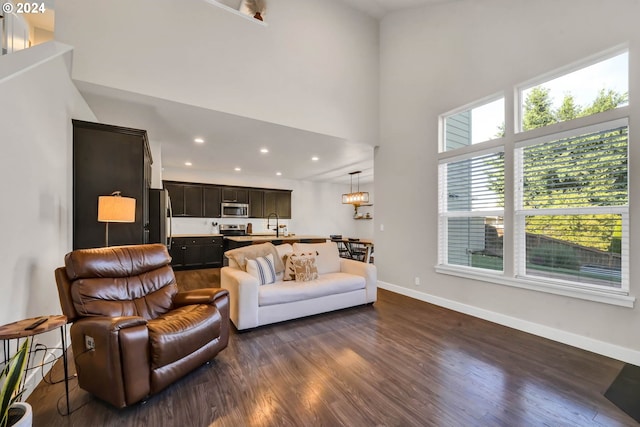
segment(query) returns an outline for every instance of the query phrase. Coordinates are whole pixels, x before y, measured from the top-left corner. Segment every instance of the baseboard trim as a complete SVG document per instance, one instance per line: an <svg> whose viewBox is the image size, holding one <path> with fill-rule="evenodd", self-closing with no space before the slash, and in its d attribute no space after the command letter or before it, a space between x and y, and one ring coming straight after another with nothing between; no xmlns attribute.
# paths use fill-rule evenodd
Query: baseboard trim
<svg viewBox="0 0 640 427"><path fill-rule="evenodd" d="M502 314L466 304L428 294L415 290L399 286L386 282L378 281L378 287L389 291L475 317L535 335L622 361L640 366L640 351L635 350L558 329Z"/></svg>

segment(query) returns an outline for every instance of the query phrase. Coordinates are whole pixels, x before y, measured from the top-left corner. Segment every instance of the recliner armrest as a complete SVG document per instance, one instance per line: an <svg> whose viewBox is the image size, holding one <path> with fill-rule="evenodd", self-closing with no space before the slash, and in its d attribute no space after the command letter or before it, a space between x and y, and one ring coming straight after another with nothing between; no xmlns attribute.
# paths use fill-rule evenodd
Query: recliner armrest
<svg viewBox="0 0 640 427"><path fill-rule="evenodd" d="M82 330L94 330L102 332L111 332L142 325L146 325L147 321L143 318L138 316L132 316L110 317L99 316L97 317L86 317L77 322L76 323L82 326Z"/></svg>
<svg viewBox="0 0 640 427"><path fill-rule="evenodd" d="M175 307L197 304L213 304L217 300L228 294L227 289L213 288L204 288L180 292L173 297L173 303Z"/></svg>
<svg viewBox="0 0 640 427"><path fill-rule="evenodd" d="M92 393L116 407L124 407L143 399L150 394L149 350L147 322L144 318L136 316L109 317L99 316L81 318L71 325L71 341L80 387Z"/></svg>

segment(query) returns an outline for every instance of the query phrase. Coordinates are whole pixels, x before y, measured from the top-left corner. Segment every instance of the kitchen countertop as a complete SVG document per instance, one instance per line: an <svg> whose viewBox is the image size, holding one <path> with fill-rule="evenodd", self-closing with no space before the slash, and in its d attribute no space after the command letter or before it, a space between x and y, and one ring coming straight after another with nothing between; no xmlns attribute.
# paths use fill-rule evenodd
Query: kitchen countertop
<svg viewBox="0 0 640 427"><path fill-rule="evenodd" d="M244 243L249 242L253 243L258 242L267 242L275 240L282 241L289 241L312 240L328 240L326 236L308 235L293 235L276 237L274 233L273 235L262 235L240 236L226 236L225 239L240 243Z"/></svg>
<svg viewBox="0 0 640 427"><path fill-rule="evenodd" d="M201 237L220 237L224 235L220 234L177 234L172 236L172 238L182 238Z"/></svg>

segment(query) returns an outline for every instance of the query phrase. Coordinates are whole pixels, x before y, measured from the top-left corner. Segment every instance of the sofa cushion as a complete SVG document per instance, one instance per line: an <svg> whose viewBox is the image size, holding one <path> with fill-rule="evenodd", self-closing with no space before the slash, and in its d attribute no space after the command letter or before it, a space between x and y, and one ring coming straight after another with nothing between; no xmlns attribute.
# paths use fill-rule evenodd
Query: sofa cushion
<svg viewBox="0 0 640 427"><path fill-rule="evenodd" d="M292 302L322 297L329 295L349 292L365 288L366 283L364 277L351 274L337 272L321 275L317 279L307 282L281 281L268 286L261 286L258 291L259 306L265 306Z"/></svg>
<svg viewBox="0 0 640 427"><path fill-rule="evenodd" d="M227 251L225 252L225 256L238 265L240 269L246 271L246 259L254 259L265 256L269 254L272 254L274 258L274 264L276 272L277 273L284 271L284 265L281 258L278 254L276 247L271 243L267 242L265 243L246 246Z"/></svg>
<svg viewBox="0 0 640 427"><path fill-rule="evenodd" d="M274 259L272 254L268 254L267 256L254 259L247 259L247 273L258 279L260 285L271 284L276 281L276 274L274 266Z"/></svg>
<svg viewBox="0 0 640 427"><path fill-rule="evenodd" d="M302 279L302 277L298 278L295 276L298 274L302 275L306 270L307 266L309 269L309 280L317 279L318 273L315 260L316 252L293 252L289 254L286 254L284 258L285 269L284 271L283 280L288 281L292 280L307 281Z"/></svg>
<svg viewBox="0 0 640 427"><path fill-rule="evenodd" d="M316 252L317 254L316 261L319 274L334 273L340 271L340 260L337 243L333 242L327 242L325 243L294 243L293 248L294 252Z"/></svg>

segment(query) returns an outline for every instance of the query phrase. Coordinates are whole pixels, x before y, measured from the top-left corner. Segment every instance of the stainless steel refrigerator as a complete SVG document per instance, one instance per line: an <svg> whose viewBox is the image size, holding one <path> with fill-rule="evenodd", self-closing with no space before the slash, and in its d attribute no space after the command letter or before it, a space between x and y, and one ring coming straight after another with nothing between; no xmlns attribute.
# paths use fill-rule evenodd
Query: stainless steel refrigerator
<svg viewBox="0 0 640 427"><path fill-rule="evenodd" d="M164 189L149 189L149 243L162 243L166 245L170 248L170 244L172 235L172 216L171 203L168 191Z"/></svg>

